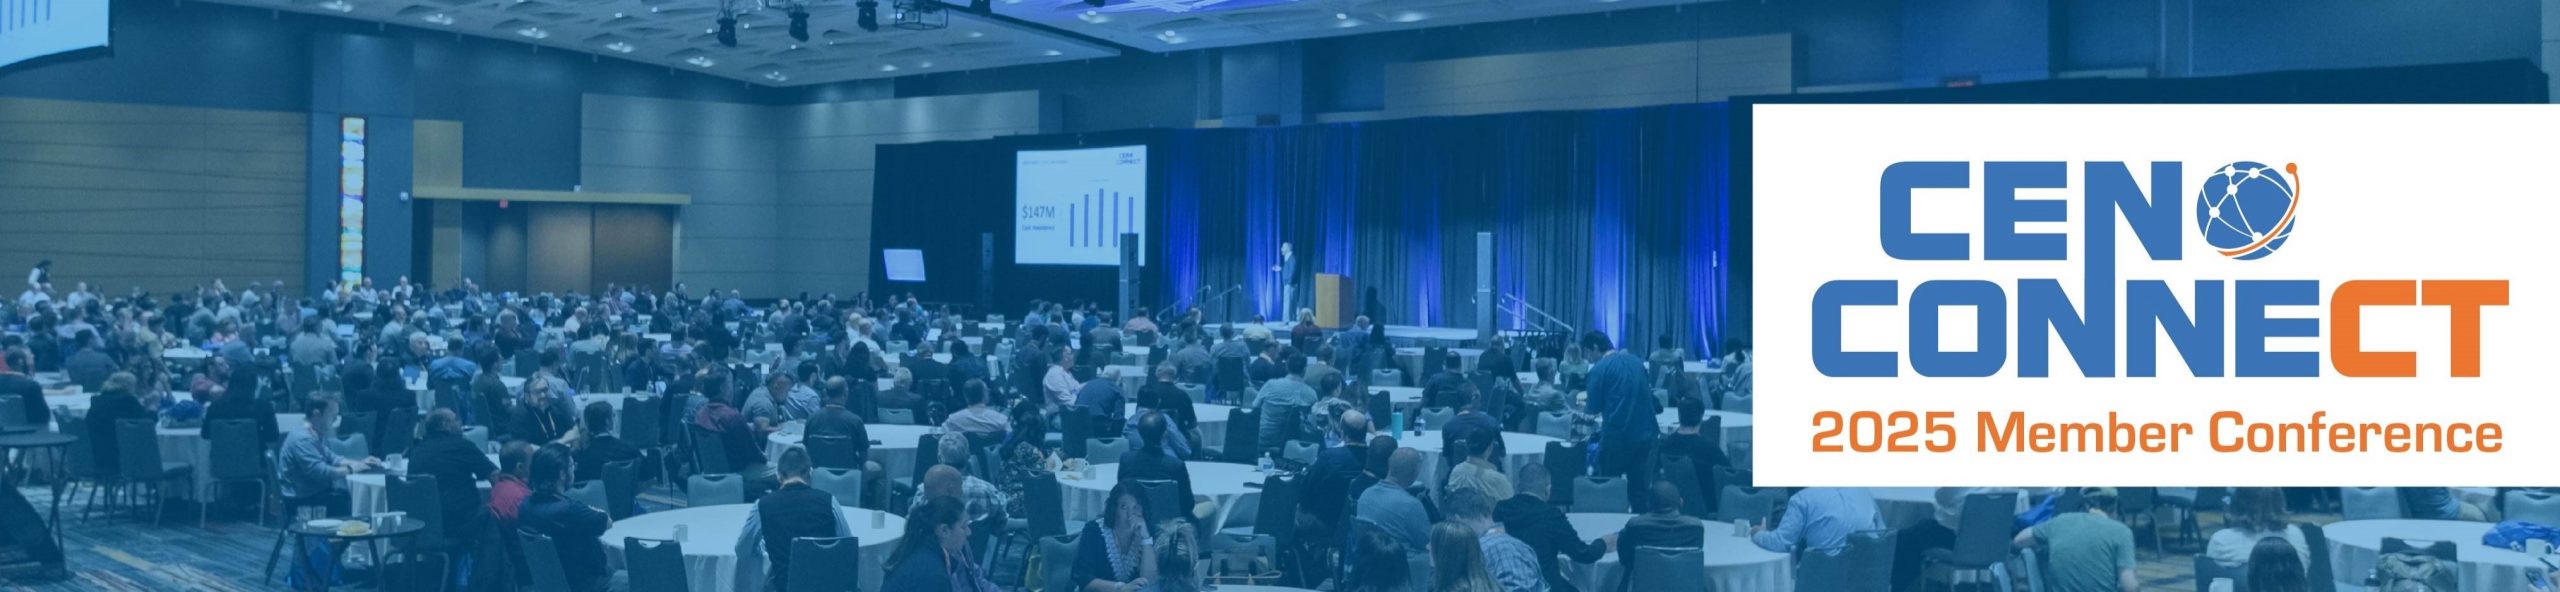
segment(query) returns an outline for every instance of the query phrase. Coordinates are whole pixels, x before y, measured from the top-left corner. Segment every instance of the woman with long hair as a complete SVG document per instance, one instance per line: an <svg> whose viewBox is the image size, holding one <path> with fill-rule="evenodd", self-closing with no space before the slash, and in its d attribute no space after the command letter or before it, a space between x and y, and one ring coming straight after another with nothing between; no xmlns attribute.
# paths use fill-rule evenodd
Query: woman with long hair
<svg viewBox="0 0 2560 592"><path fill-rule="evenodd" d="M1155 556L1158 572L1157 580L1148 592L1198 592L1203 590L1202 577L1197 561L1200 544L1193 528L1185 520L1168 520L1163 523L1152 552Z"/></svg>
<svg viewBox="0 0 2560 592"><path fill-rule="evenodd" d="M1111 489L1105 500L1103 516L1088 523L1079 538L1079 550L1068 580L1079 589L1088 592L1128 592L1148 589L1148 584L1156 578L1158 566L1154 552L1155 538L1150 533L1143 503L1138 490L1132 483L1122 482Z"/></svg>
<svg viewBox="0 0 2560 592"><path fill-rule="evenodd" d="M2226 528L2215 532L2208 541L2205 554L2222 566L2235 568L2247 565L2262 539L2277 538L2291 545L2296 551L2297 563L2308 564L2308 546L2300 529L2291 524L2283 491L2277 488L2237 488L2234 493L2226 518Z"/></svg>
<svg viewBox="0 0 2560 592"><path fill-rule="evenodd" d="M1408 563L1406 547L1395 538L1376 528L1362 528L1356 553L1345 560L1350 562L1351 576L1347 592L1401 592L1407 589L1412 564Z"/></svg>
<svg viewBox="0 0 2560 592"><path fill-rule="evenodd" d="M1434 576L1431 592L1501 592L1501 588L1490 577L1481 549L1478 533L1471 527L1454 522L1443 521L1433 526L1429 543Z"/></svg>
<svg viewBox="0 0 2560 592"><path fill-rule="evenodd" d="M2246 589L2252 592L2306 592L2310 590L2305 565L2294 545L2281 538L2269 537L2260 540L2254 545L2248 562L2247 583Z"/></svg>
<svg viewBox="0 0 2560 592"><path fill-rule="evenodd" d="M884 563L889 569L880 590L932 592L997 592L997 588L987 577L983 569L970 561L968 543L972 531L962 503L951 497L936 497L908 516L905 533Z"/></svg>

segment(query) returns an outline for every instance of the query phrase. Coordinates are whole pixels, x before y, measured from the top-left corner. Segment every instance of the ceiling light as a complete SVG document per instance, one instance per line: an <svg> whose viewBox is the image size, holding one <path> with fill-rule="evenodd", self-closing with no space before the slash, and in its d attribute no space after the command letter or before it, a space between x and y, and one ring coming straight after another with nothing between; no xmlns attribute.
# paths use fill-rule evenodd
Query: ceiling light
<svg viewBox="0 0 2560 592"><path fill-rule="evenodd" d="M656 13L660 12L660 7L653 6L649 9L652 13Z"/></svg>
<svg viewBox="0 0 2560 592"><path fill-rule="evenodd" d="M685 60L685 62L699 67L709 68L715 65L716 61L706 56L695 56Z"/></svg>
<svg viewBox="0 0 2560 592"><path fill-rule="evenodd" d="M613 18L618 19L625 18L625 13L615 12Z"/></svg>
<svg viewBox="0 0 2560 592"><path fill-rule="evenodd" d="M1404 11L1395 15L1391 20L1398 23L1409 23L1421 21L1428 18L1427 14L1417 11Z"/></svg>
<svg viewBox="0 0 2560 592"><path fill-rule="evenodd" d="M630 53L636 50L636 47L629 43L616 41L603 46L607 49L621 53Z"/></svg>
<svg viewBox="0 0 2560 592"><path fill-rule="evenodd" d="M778 82L787 81L789 77L779 71L773 71L765 74L763 77L770 80Z"/></svg>
<svg viewBox="0 0 2560 592"><path fill-rule="evenodd" d="M1347 20L1350 18L1348 14L1343 12L1338 12L1333 15L1338 20Z"/></svg>
<svg viewBox="0 0 2560 592"><path fill-rule="evenodd" d="M430 23L440 25L452 25L455 21L450 15L443 13L434 13L423 17L423 20Z"/></svg>
<svg viewBox="0 0 2560 592"><path fill-rule="evenodd" d="M534 39L544 39L550 36L550 32L539 27L526 27L515 31L518 35Z"/></svg>
<svg viewBox="0 0 2560 592"><path fill-rule="evenodd" d="M803 6L794 5L788 13L788 35L793 39L804 42L810 39L808 27L809 15Z"/></svg>
<svg viewBox="0 0 2560 592"><path fill-rule="evenodd" d="M879 28L877 14L878 1L874 0L862 0L856 3L857 9L857 26L866 32L877 32Z"/></svg>
<svg viewBox="0 0 2560 592"><path fill-rule="evenodd" d="M984 35L984 33L980 31L970 31L966 33L966 37L973 38L982 38Z"/></svg>
<svg viewBox="0 0 2560 592"><path fill-rule="evenodd" d="M1063 52L1054 49L1044 50L1044 55L1049 56L1058 56L1063 55Z"/></svg>
<svg viewBox="0 0 2560 592"><path fill-rule="evenodd" d="M331 0L317 5L320 8L331 10L343 13L354 11L354 6L344 0Z"/></svg>
<svg viewBox="0 0 2560 592"><path fill-rule="evenodd" d="M716 22L715 32L718 43L726 47L738 47L737 30L738 22L734 15L724 13Z"/></svg>
<svg viewBox="0 0 2560 592"><path fill-rule="evenodd" d="M892 64L884 64L879 67L880 72L893 72L898 71L898 68Z"/></svg>
<svg viewBox="0 0 2560 592"><path fill-rule="evenodd" d="M1161 32L1156 37L1167 43L1179 43L1181 38L1176 31L1168 29Z"/></svg>
<svg viewBox="0 0 2560 592"><path fill-rule="evenodd" d="M929 69L934 67L934 62L927 61L918 63L918 67L922 69Z"/></svg>

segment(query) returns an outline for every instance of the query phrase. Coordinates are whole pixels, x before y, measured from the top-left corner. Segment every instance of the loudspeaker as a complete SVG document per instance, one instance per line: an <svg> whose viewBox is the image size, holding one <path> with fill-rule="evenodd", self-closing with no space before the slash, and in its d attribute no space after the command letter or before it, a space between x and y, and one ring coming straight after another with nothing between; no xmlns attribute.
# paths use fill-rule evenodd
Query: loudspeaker
<svg viewBox="0 0 2560 592"><path fill-rule="evenodd" d="M1489 344L1495 332L1495 306L1493 286L1494 278L1494 238L1491 232L1478 232L1476 236L1476 281L1475 302L1479 344Z"/></svg>
<svg viewBox="0 0 2560 592"><path fill-rule="evenodd" d="M993 233L981 233L981 253L978 280L979 287L977 301L979 309L982 313L995 310L992 300L994 292L993 271L996 248Z"/></svg>
<svg viewBox="0 0 2560 592"><path fill-rule="evenodd" d="M1132 233L1123 233L1118 236L1119 254L1119 274L1118 279L1119 291L1117 313L1117 319L1124 321L1129 318L1133 307L1137 307L1138 281L1140 270L1140 242L1139 235Z"/></svg>

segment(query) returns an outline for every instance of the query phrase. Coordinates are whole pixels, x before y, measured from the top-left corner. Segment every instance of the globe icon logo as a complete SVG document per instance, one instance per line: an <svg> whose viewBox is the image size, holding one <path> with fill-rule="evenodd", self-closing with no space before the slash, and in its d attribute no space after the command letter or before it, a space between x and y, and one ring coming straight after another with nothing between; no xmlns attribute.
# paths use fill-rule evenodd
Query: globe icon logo
<svg viewBox="0 0 2560 592"><path fill-rule="evenodd" d="M2284 245L2294 228L2298 204L2298 175L2295 164L2287 163L2280 172L2269 165L2242 160L2223 166L2205 180L2196 197L2196 221L2206 242L2224 256L2240 260L2260 259L2274 253Z"/></svg>

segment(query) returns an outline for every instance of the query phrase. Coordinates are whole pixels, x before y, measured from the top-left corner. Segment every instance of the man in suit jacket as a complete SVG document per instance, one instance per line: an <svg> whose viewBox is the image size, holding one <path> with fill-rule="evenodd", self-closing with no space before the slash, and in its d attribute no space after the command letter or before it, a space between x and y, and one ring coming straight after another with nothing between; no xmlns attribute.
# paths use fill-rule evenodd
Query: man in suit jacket
<svg viewBox="0 0 2560 592"><path fill-rule="evenodd" d="M1193 497L1192 481L1184 461L1166 452L1164 444L1169 427L1165 415L1149 411L1138 420L1141 443L1124 453L1118 460L1120 464L1118 478L1123 483L1135 480L1168 480L1177 483L1177 500L1187 508Z"/></svg>
<svg viewBox="0 0 2560 592"><path fill-rule="evenodd" d="M1617 546L1622 549L1635 549L1645 547L1665 547L1669 548L1702 547L1704 538L1703 521L1681 513L1683 499L1677 487L1668 481L1657 481L1650 487L1651 511L1632 518L1618 535ZM1624 581L1633 581L1631 576Z"/></svg>
<svg viewBox="0 0 2560 592"><path fill-rule="evenodd" d="M1542 464L1532 463L1519 470L1516 495L1499 503L1494 510L1495 517L1511 535L1527 543L1538 557L1542 577L1552 591L1573 592L1577 590L1562 574L1558 553L1580 564L1594 563L1614 547L1619 535L1615 533L1587 541L1581 538L1564 513L1546 500L1552 484L1551 475Z"/></svg>

